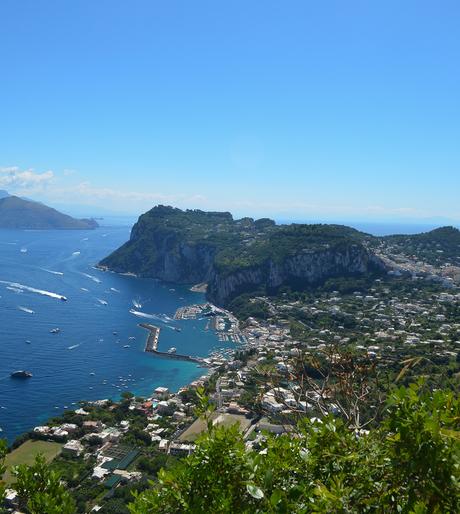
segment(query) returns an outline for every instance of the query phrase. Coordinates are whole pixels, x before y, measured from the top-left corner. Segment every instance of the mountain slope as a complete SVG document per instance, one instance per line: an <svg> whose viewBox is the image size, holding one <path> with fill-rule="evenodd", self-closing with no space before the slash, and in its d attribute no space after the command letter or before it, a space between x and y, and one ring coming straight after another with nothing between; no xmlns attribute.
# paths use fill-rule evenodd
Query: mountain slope
<svg viewBox="0 0 460 514"><path fill-rule="evenodd" d="M460 265L460 230L451 226L447 226L438 228L428 232L414 235L398 235L383 237L385 243L391 245L400 252L409 256L415 256L419 259L434 265L440 265L447 262Z"/></svg>
<svg viewBox="0 0 460 514"><path fill-rule="evenodd" d="M133 272L140 275L178 283L208 282L208 298L217 304L226 305L237 295L262 289L276 289L284 285L307 286L319 283L333 276L339 276L384 271L384 264L364 244L372 237L351 228L337 225L277 225L270 219L254 220L250 218L234 220L230 213L205 212L197 210L184 211L170 207L157 206L140 217L132 230L130 240L101 262L100 266L119 272Z"/></svg>
<svg viewBox="0 0 460 514"><path fill-rule="evenodd" d="M98 226L97 221L90 219L84 219L80 220L73 218L43 204L27 200L14 196L8 196L0 199L0 228L15 229L93 229Z"/></svg>

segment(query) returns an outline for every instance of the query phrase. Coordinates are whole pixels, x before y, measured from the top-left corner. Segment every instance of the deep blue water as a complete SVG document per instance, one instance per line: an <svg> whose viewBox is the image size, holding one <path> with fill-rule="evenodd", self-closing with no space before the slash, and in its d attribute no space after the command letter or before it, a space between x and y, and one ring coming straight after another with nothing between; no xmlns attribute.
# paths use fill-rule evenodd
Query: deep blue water
<svg viewBox="0 0 460 514"><path fill-rule="evenodd" d="M212 331L205 331L205 321L169 321L178 306L204 301L204 296L186 289L152 280L101 272L92 267L129 238L129 227L103 227L93 231L24 231L0 230L0 426L9 440L38 424L45 422L48 417L62 412L65 407L76 408L77 401L117 397L126 389L140 395L148 395L159 384L176 390L206 372L195 364L159 358L143 352L147 333L137 325L144 320L130 313L133 299L142 304L141 312L161 316L149 321L161 327L160 350L175 346L178 352L204 356L212 349L223 346ZM9 373L19 369L31 370L33 377L27 380L11 379ZM67 296L68 302L27 289L22 286ZM54 326L62 329L58 335L49 333ZM172 326L181 327L181 332L171 330Z"/></svg>

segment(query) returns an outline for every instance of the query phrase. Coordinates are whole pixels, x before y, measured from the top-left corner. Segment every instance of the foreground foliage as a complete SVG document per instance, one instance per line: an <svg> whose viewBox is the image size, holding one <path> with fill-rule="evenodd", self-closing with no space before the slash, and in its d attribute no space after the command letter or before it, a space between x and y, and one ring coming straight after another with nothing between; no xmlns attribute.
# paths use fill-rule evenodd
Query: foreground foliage
<svg viewBox="0 0 460 514"><path fill-rule="evenodd" d="M25 464L17 466L13 469L13 473L16 479L12 486L18 493L21 511L31 514L73 514L76 510L75 503L66 488L61 481L59 474L50 470L45 458L41 455L37 455L34 464L30 465ZM0 476L4 473L5 469L3 462L6 451L6 444L0 440ZM5 489L0 482L0 504L3 497Z"/></svg>
<svg viewBox="0 0 460 514"><path fill-rule="evenodd" d="M319 421L306 419L299 425L297 437L287 436L269 437L256 449L246 451L244 442L236 427L226 428L214 428L200 439L195 453L170 470L160 472L158 484L138 496L130 507L132 514L200 512L225 513L291 513L329 512L342 513L364 512L437 513L455 513L460 511L460 401L453 393L440 391L430 392L420 384L394 390L389 398L385 419L379 428L368 432L357 433L346 426L343 421L329 417Z"/></svg>

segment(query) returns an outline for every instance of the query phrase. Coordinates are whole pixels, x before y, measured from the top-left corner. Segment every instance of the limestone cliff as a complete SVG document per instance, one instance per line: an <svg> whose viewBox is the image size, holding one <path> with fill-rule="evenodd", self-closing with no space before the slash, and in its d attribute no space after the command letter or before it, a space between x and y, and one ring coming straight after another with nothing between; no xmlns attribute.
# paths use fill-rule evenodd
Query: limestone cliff
<svg viewBox="0 0 460 514"><path fill-rule="evenodd" d="M269 219L253 221L250 217L235 221L230 214L198 211L183 211L169 207L158 206L142 216L133 228L130 239L127 243L101 262L101 266L119 272L131 272L147 277L152 277L175 283L191 284L199 282L208 282L208 299L219 305L226 305L235 297L243 293L262 289L275 290L282 285L290 285L296 288L318 284L331 277L384 271L384 264L367 246L370 237L351 228L334 225L277 225Z"/></svg>
<svg viewBox="0 0 460 514"><path fill-rule="evenodd" d="M240 294L263 287L269 290L274 290L283 285L290 285L296 288L318 284L331 277L361 274L378 271L383 271L384 267L382 262L374 254L357 244L351 244L347 248L328 250L322 250L311 252L305 251L287 258L281 262L275 262L269 259L262 265L233 272L228 275L213 271L208 288L208 296L211 301L219 305L228 303L228 301Z"/></svg>

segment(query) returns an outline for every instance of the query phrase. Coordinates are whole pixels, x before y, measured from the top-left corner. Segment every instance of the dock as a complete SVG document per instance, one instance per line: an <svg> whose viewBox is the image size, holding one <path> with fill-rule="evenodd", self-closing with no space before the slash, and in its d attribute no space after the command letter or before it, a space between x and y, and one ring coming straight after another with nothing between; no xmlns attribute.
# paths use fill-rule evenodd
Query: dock
<svg viewBox="0 0 460 514"><path fill-rule="evenodd" d="M139 326L149 331L149 334L146 343L144 351L147 352L154 353L157 351L160 331L159 327L149 324L145 323L141 323Z"/></svg>
<svg viewBox="0 0 460 514"><path fill-rule="evenodd" d="M148 353L152 353L159 356L175 360L194 362L201 364L203 364L203 360L202 358L185 355L174 353L163 352L158 350L158 344L159 340L160 328L154 325L146 323L142 323L138 325L145 329L149 332L146 343L144 351Z"/></svg>

